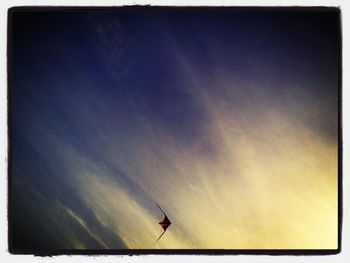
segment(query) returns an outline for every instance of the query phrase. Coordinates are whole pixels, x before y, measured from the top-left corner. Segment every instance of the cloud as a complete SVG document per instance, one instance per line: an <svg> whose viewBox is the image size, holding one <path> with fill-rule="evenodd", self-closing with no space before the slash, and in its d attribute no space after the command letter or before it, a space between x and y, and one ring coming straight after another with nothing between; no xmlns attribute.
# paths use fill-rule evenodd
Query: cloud
<svg viewBox="0 0 350 263"><path fill-rule="evenodd" d="M107 71L114 77L118 79L127 73L129 69L130 60L125 57L130 56L130 52L126 53L130 40L128 36L118 18L114 16L109 16L105 14L100 14L97 12L95 13L90 13L87 17L87 24L90 28L92 43L96 51L97 56L100 60L105 66Z"/></svg>
<svg viewBox="0 0 350 263"><path fill-rule="evenodd" d="M91 215L67 207L63 209L70 219L103 248L119 248L120 243L113 244L98 228L91 226L92 222L97 223L121 240L129 248L152 248L159 232L158 220L159 214L153 200L158 200L174 223L157 247L162 248L253 248L335 248L337 240L337 140L326 140L298 120L280 110L280 103L272 104L265 109L265 96L255 98L253 109L250 104L231 104L230 100L238 90L230 86L236 80L227 79L222 91L230 96L218 96L197 79L201 89L189 85L193 98L207 114L210 128L202 132L203 138L187 146L178 143L177 137L163 129L159 129L157 120L149 116L148 123L134 123L125 129L136 129L138 133L119 133L97 132L87 146L93 152L87 155L73 144L67 143L61 135L37 121L33 133L29 130L26 135L28 142L46 164L53 177L48 183L60 188L64 195L74 191L79 205L88 209L97 220L90 221ZM94 112L88 111L87 105L82 104L70 115L77 117L72 121L83 127L95 127L97 119L101 130L108 121L96 108ZM92 248L85 240L74 234L71 238L72 246ZM44 143L38 143L36 136L39 132ZM218 82L209 85L223 85L223 80L218 77ZM206 154L207 147L212 147L210 156ZM54 226L59 227L61 223L56 222ZM49 173L42 176L48 178Z"/></svg>
<svg viewBox="0 0 350 263"><path fill-rule="evenodd" d="M160 230L158 223L161 216L154 202L158 201L173 223L155 248L213 248L242 249L337 248L337 128L335 124L336 107L323 96L316 97L304 81L287 82L269 75L262 77L253 70L261 68L261 64L247 63L244 78L235 69L212 58L203 68L204 59L197 61L179 46L175 38L168 38L172 45L170 73L164 69L164 75L141 69L144 75L132 75L123 62L129 52L120 21L92 15L90 22L93 29L93 52L108 68L95 72L80 61L74 61L69 65L65 63L40 75L26 74L16 83L15 104L21 106L14 109L12 142L13 156L12 171L18 240L29 232L28 239L23 245L28 245L33 239L38 247L65 248L153 248ZM33 94L21 95L21 89L32 90ZM222 53L213 48L208 56ZM20 219L21 216L29 218L29 224ZM36 229L28 231L30 224Z"/></svg>

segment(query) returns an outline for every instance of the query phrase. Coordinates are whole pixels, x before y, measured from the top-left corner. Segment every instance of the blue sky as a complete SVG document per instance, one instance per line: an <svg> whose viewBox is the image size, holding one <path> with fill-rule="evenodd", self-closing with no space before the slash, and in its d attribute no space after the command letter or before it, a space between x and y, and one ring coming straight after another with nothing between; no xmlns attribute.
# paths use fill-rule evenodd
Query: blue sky
<svg viewBox="0 0 350 263"><path fill-rule="evenodd" d="M166 9L121 9L98 11L67 11L13 12L10 102L11 190L13 248L78 248L85 249L151 248L159 233L160 212L153 201L158 200L173 223L156 248L335 248L337 238L337 178L339 63L339 14L332 9L326 12L201 9L196 10Z"/></svg>

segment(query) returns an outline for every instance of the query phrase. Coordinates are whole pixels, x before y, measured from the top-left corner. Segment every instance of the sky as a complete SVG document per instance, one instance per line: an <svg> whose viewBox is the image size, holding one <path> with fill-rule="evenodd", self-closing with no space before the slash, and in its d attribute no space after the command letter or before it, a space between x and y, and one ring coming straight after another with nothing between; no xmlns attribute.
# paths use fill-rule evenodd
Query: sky
<svg viewBox="0 0 350 263"><path fill-rule="evenodd" d="M66 11L18 11L13 13L9 71L10 185L10 227L12 247L23 249L296 249L337 249L338 195L338 108L340 60L339 55L339 17L336 9L318 11L231 9L123 9ZM158 222L163 218L155 202L159 203L173 224L154 247L161 230Z"/></svg>

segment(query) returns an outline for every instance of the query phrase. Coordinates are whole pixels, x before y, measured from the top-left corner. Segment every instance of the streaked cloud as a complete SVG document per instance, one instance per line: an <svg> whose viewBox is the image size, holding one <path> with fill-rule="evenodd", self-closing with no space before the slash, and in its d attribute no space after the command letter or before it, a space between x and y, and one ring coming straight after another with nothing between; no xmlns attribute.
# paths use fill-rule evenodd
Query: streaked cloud
<svg viewBox="0 0 350 263"><path fill-rule="evenodd" d="M91 40L91 44L81 43L75 39L70 30L61 32L62 42L55 43L47 52L49 59L41 58L28 75L24 73L20 56L16 61L15 74L23 76L14 82L12 131L14 208L17 214L18 237L22 237L27 224L19 219L25 215L34 227L27 236L37 240L36 246L67 248L145 248L204 249L210 248L241 249L313 249L337 247L338 144L337 139L337 81L330 77L323 83L318 75L306 80L310 68L277 70L281 58L296 63L281 46L274 59L267 59L271 52L268 47L263 53L255 49L255 44L248 41L259 55L257 60L239 43L231 44L247 56L239 56L227 46L232 37L219 35L211 41L206 38L212 24L208 22L207 33L193 20L191 26L198 30L191 41L171 28L171 24L180 21L140 14L144 22L153 26L146 35L142 29L141 22L113 16L83 16L84 23L75 21L83 36ZM172 222L170 228L154 248L154 243L160 232L159 222L161 218L155 200L163 207ZM126 32L134 37L136 42L128 42ZM226 57L243 63L241 68ZM28 48L35 54L37 48L34 44ZM265 36L262 41L276 42ZM129 61L129 54L135 61L125 66ZM136 40L146 43L139 48ZM74 60L68 55L75 49ZM213 23L226 24L215 18ZM60 49L59 57L53 50ZM196 54L204 51L205 57ZM142 64L152 58L152 63ZM81 44L77 50L75 41ZM165 22L158 28L159 21Z"/></svg>

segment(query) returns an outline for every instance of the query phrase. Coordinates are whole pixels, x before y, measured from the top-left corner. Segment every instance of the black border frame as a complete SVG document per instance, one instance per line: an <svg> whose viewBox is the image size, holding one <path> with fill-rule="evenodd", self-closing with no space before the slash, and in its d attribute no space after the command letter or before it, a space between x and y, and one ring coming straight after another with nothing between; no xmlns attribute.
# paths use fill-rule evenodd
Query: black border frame
<svg viewBox="0 0 350 263"><path fill-rule="evenodd" d="M343 154L342 109L342 76L343 72L342 61L342 21L341 12L340 7L310 6L246 6L168 6L133 5L126 5L122 6L16 6L8 9L7 23L7 100L8 154L7 158L8 164L8 190L8 201L7 205L8 213L8 251L12 254L43 256L70 255L126 255L130 256L141 255L272 255L276 256L285 255L303 256L326 255L332 255L341 253L342 247L343 200ZM11 98L12 80L13 76L11 71L12 55L12 22L13 14L17 12L34 12L61 11L68 12L91 11L106 11L110 10L133 11L143 11L146 10L173 10L186 12L186 10L193 11L217 10L226 11L257 11L261 12L266 11L316 12L334 12L338 14L339 23L338 30L339 45L338 48L339 55L338 88L338 247L335 249L19 249L13 247L12 226L12 210L11 206L12 200L11 194L12 178L11 174L12 170L11 135Z"/></svg>

